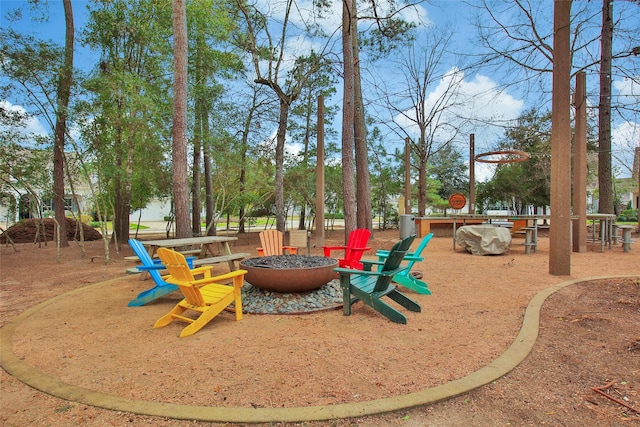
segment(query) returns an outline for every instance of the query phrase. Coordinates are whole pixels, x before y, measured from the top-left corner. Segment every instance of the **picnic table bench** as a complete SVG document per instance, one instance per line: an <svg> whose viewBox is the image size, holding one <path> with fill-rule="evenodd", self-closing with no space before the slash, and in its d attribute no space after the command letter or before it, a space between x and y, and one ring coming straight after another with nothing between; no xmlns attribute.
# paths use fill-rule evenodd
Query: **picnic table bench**
<svg viewBox="0 0 640 427"><path fill-rule="evenodd" d="M166 239L142 241L142 244L146 247L150 257L155 258L158 248L166 248L178 251L184 255L196 255L196 259L193 262L194 266L205 265L227 262L231 272L237 269L234 261L241 260L250 254L243 253L233 254L228 243L238 240L235 236L202 236L198 237L171 239ZM142 272L141 276L141 280L147 279L147 272ZM222 245L222 253L217 249L217 245Z"/></svg>

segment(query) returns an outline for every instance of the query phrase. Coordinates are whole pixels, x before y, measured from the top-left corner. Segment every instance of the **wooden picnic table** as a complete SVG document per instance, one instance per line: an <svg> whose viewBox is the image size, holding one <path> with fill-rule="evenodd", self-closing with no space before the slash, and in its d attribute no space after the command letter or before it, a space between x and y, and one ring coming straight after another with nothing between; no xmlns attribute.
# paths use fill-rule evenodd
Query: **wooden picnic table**
<svg viewBox="0 0 640 427"><path fill-rule="evenodd" d="M205 265L227 262L231 272L236 269L235 262L251 255L247 253L239 253L233 254L229 246L229 242L236 241L238 237L228 236L204 236L199 237L153 240L142 241L142 244L147 247L150 257L154 257L158 249L162 247L176 250L186 254L196 254L196 259L192 261L194 266ZM215 249L220 243L223 249L221 254ZM182 247L197 247L193 250L180 250ZM141 278L144 280L146 271Z"/></svg>

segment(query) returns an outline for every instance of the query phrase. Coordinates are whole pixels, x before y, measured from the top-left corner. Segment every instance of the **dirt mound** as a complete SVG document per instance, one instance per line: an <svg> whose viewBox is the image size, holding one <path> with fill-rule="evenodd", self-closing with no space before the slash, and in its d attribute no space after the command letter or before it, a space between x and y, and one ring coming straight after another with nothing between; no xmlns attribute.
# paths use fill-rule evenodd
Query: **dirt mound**
<svg viewBox="0 0 640 427"><path fill-rule="evenodd" d="M14 243L34 243L38 241L55 241L55 223L53 219L49 218L41 221L32 219L22 220L8 228L0 237L0 243L7 243L7 234ZM66 218L67 236L70 241L76 240L80 240L80 231L78 222L70 218ZM85 241L93 241L102 239L102 235L97 231L86 224L82 223L84 238ZM36 241L38 226L40 229L40 235ZM44 225L44 233L42 228Z"/></svg>

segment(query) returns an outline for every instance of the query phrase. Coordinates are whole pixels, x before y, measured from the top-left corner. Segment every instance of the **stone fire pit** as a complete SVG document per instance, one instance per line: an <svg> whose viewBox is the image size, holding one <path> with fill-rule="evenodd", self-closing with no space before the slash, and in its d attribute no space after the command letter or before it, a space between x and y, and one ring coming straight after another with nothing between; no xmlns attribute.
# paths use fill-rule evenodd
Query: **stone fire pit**
<svg viewBox="0 0 640 427"><path fill-rule="evenodd" d="M258 288L268 291L285 293L310 291L321 287L335 278L334 268L339 265L336 259L319 256L291 255L275 255L271 256L248 258L240 262L240 269L248 270L245 276L246 282Z"/></svg>

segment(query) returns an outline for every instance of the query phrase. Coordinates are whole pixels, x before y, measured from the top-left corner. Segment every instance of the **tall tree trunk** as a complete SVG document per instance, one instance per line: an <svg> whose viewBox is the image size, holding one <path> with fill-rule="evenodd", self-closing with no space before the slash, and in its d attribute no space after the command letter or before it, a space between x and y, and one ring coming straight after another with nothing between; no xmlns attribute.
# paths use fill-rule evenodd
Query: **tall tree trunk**
<svg viewBox="0 0 640 427"><path fill-rule="evenodd" d="M356 27L352 28L351 34L352 38L354 71L354 132L356 175L357 197L357 227L372 230L372 223L369 168L368 161L368 152L364 105L362 95L360 65L359 60L359 41L356 18L353 22Z"/></svg>
<svg viewBox="0 0 640 427"><path fill-rule="evenodd" d="M241 158L240 172L239 183L239 189L242 195L245 193L246 187L246 167L247 149L244 143L242 147ZM239 213L238 233L245 233L246 213L246 209L244 204L242 204L239 209Z"/></svg>
<svg viewBox="0 0 640 427"><path fill-rule="evenodd" d="M204 37L199 24L199 20L196 20L196 37L195 60L196 63L194 72L195 76L194 93L195 91L194 112L194 136L193 159L192 182L192 234L198 237L201 233L201 200L200 196L201 182L201 169L203 145L204 123L203 124L207 100L205 100L203 83L205 82L203 69L205 65L203 59L203 49L205 48Z"/></svg>
<svg viewBox="0 0 640 427"><path fill-rule="evenodd" d="M246 188L246 172L247 162L248 140L248 136L250 132L250 128L253 121L254 114L256 110L257 94L254 89L252 103L245 120L241 138L241 151L240 174L239 180L240 192L244 195ZM245 233L246 215L246 209L243 202L239 210L239 224L238 229L239 233Z"/></svg>
<svg viewBox="0 0 640 427"><path fill-rule="evenodd" d="M129 236L129 217L131 206L131 186L133 171L133 142L130 140L123 141L123 132L121 127L117 127L116 139L117 143L117 152L115 161L118 170L123 171L122 175L117 177L114 182L114 199L115 197L112 227L112 241L118 245L128 240Z"/></svg>
<svg viewBox="0 0 640 427"><path fill-rule="evenodd" d="M200 192L201 183L200 174L200 167L202 160L202 141L201 116L196 112L196 130L197 134L194 135L194 140L192 174L192 191L191 189L192 197L192 232L194 236L199 236L201 232L201 217L200 213L201 209Z"/></svg>
<svg viewBox="0 0 640 427"><path fill-rule="evenodd" d="M71 0L63 0L64 13L65 17L65 42L64 65L59 78L57 90L57 106L55 130L54 132L55 138L53 153L54 177L53 191L54 195L54 207L55 217L58 224L60 240L59 245L63 247L69 246L67 236L65 206L64 153L66 130L66 125L73 73L74 39L74 24Z"/></svg>
<svg viewBox="0 0 640 427"><path fill-rule="evenodd" d="M598 173L599 195L599 213L614 214L611 154L611 75L612 41L613 23L612 16L613 0L603 0L602 13L600 80L599 123L599 148Z"/></svg>
<svg viewBox="0 0 640 427"><path fill-rule="evenodd" d="M342 134L342 159L343 193L345 231L345 243L350 232L357 228L356 209L355 181L354 176L355 167L354 160L354 120L355 116L354 93L354 65L352 37L351 33L355 27L356 15L355 0L343 0L342 23L342 37L344 78L343 101Z"/></svg>
<svg viewBox="0 0 640 427"><path fill-rule="evenodd" d="M212 150L208 118L209 114L209 109L207 108L203 118L202 116L203 136L204 160L205 197L206 213L207 235L216 235L217 233L215 223L215 211L213 185L212 161L211 154Z"/></svg>
<svg viewBox="0 0 640 427"><path fill-rule="evenodd" d="M173 190L175 207L176 229L176 237L183 238L191 236L191 231L189 213L189 193L187 159L187 139L186 135L187 115L187 54L188 50L187 41L186 6L184 0L173 0L174 57L174 100L172 157L173 177Z"/></svg>
<svg viewBox="0 0 640 427"><path fill-rule="evenodd" d="M280 97L280 109L279 124L277 132L276 141L275 166L276 170L275 181L275 187L276 229L284 233L286 226L286 220L284 200L284 151L286 132L286 128L288 121L289 106L288 102Z"/></svg>

